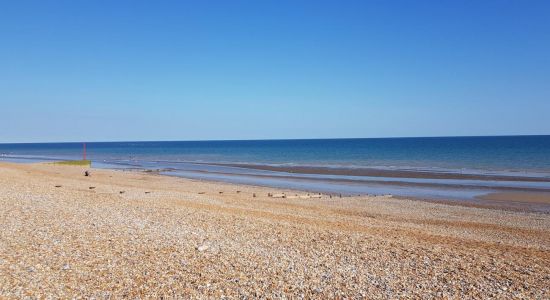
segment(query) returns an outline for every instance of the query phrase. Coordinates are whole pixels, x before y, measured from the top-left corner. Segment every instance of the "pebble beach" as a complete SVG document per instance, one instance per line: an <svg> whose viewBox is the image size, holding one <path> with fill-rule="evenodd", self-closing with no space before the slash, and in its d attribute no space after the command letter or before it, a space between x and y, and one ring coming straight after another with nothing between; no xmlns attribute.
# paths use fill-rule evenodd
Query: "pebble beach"
<svg viewBox="0 0 550 300"><path fill-rule="evenodd" d="M453 205L379 196L338 197L326 195L308 198L306 192L177 178L142 172L90 169L74 166L0 163L0 298L12 299L73 298L116 299L122 298L243 299L267 298L432 299L550 299L550 214ZM295 195L294 197L274 198L267 194ZM90 170L91 176L83 176L85 170Z"/></svg>

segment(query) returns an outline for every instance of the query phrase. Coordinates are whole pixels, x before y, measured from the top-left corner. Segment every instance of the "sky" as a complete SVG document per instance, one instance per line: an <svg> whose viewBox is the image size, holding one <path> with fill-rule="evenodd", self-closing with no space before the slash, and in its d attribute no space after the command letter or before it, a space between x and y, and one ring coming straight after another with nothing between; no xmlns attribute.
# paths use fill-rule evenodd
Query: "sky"
<svg viewBox="0 0 550 300"><path fill-rule="evenodd" d="M0 2L0 142L30 142L322 138L491 135L550 134L550 1L298 1L146 1L22 0Z"/></svg>

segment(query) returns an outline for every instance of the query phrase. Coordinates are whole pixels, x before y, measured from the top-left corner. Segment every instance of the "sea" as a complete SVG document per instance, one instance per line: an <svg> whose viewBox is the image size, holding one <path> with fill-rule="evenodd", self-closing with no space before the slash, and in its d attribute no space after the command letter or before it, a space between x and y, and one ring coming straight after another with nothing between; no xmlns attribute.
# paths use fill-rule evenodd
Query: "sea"
<svg viewBox="0 0 550 300"><path fill-rule="evenodd" d="M550 135L532 136L427 137L409 138L308 139L274 140L179 141L97 142L86 142L86 157L92 161L93 167L126 170L142 170L172 176L177 176L201 180L211 180L343 195L387 195L433 199L452 199L458 201L472 201L485 194L504 191L550 192ZM83 155L83 143L22 143L14 144L0 143L0 161L27 163L80 159Z"/></svg>

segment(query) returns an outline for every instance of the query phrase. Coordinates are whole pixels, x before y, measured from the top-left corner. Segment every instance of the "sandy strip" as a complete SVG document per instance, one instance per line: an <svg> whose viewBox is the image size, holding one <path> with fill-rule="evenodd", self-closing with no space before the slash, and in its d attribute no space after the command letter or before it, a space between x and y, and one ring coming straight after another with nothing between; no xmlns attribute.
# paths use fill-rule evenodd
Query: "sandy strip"
<svg viewBox="0 0 550 300"><path fill-rule="evenodd" d="M504 192L502 193L492 193L479 197L479 198L487 200L492 200L496 201L509 202L536 203L543 204L550 204L550 193L520 193L510 192L506 193Z"/></svg>
<svg viewBox="0 0 550 300"><path fill-rule="evenodd" d="M222 298L288 297L325 298L484 298L488 297L550 299L550 215L456 206L382 197L358 197L307 199L269 198L268 193L300 193L257 187L197 181L135 172L92 170L92 177L84 177L80 167L44 165L24 165L0 163L0 298L45 297L63 298L83 296L100 298L141 297Z"/></svg>
<svg viewBox="0 0 550 300"><path fill-rule="evenodd" d="M199 163L193 162L193 164L213 165L234 167L261 170L273 171L290 173L305 174L335 175L358 176L382 177L397 178L413 178L436 179L460 179L483 180L512 181L549 182L550 178L546 177L538 177L515 175L506 176L504 175L478 174L452 173L429 171L401 170L388 170L368 168L354 168L320 167L298 166L278 166L250 164L233 164L211 163Z"/></svg>

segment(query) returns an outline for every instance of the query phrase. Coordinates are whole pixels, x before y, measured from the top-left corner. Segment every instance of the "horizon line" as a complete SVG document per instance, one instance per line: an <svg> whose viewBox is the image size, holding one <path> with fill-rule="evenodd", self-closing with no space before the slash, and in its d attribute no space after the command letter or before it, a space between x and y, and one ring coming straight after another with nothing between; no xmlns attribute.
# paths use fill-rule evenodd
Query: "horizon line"
<svg viewBox="0 0 550 300"><path fill-rule="evenodd" d="M350 137L328 138L285 138L263 139L260 138L256 139L215 139L193 140L177 140L173 139L161 140L123 140L101 141L64 141L42 142L0 142L0 145L4 144L60 144L83 143L118 143L141 142L217 142L240 141L286 141L293 140L297 141L302 140L341 140L364 139L403 139L426 138L455 138L478 137L523 137L546 136L550 136L550 134L512 134L508 135L460 135L438 136L398 136L376 137Z"/></svg>

